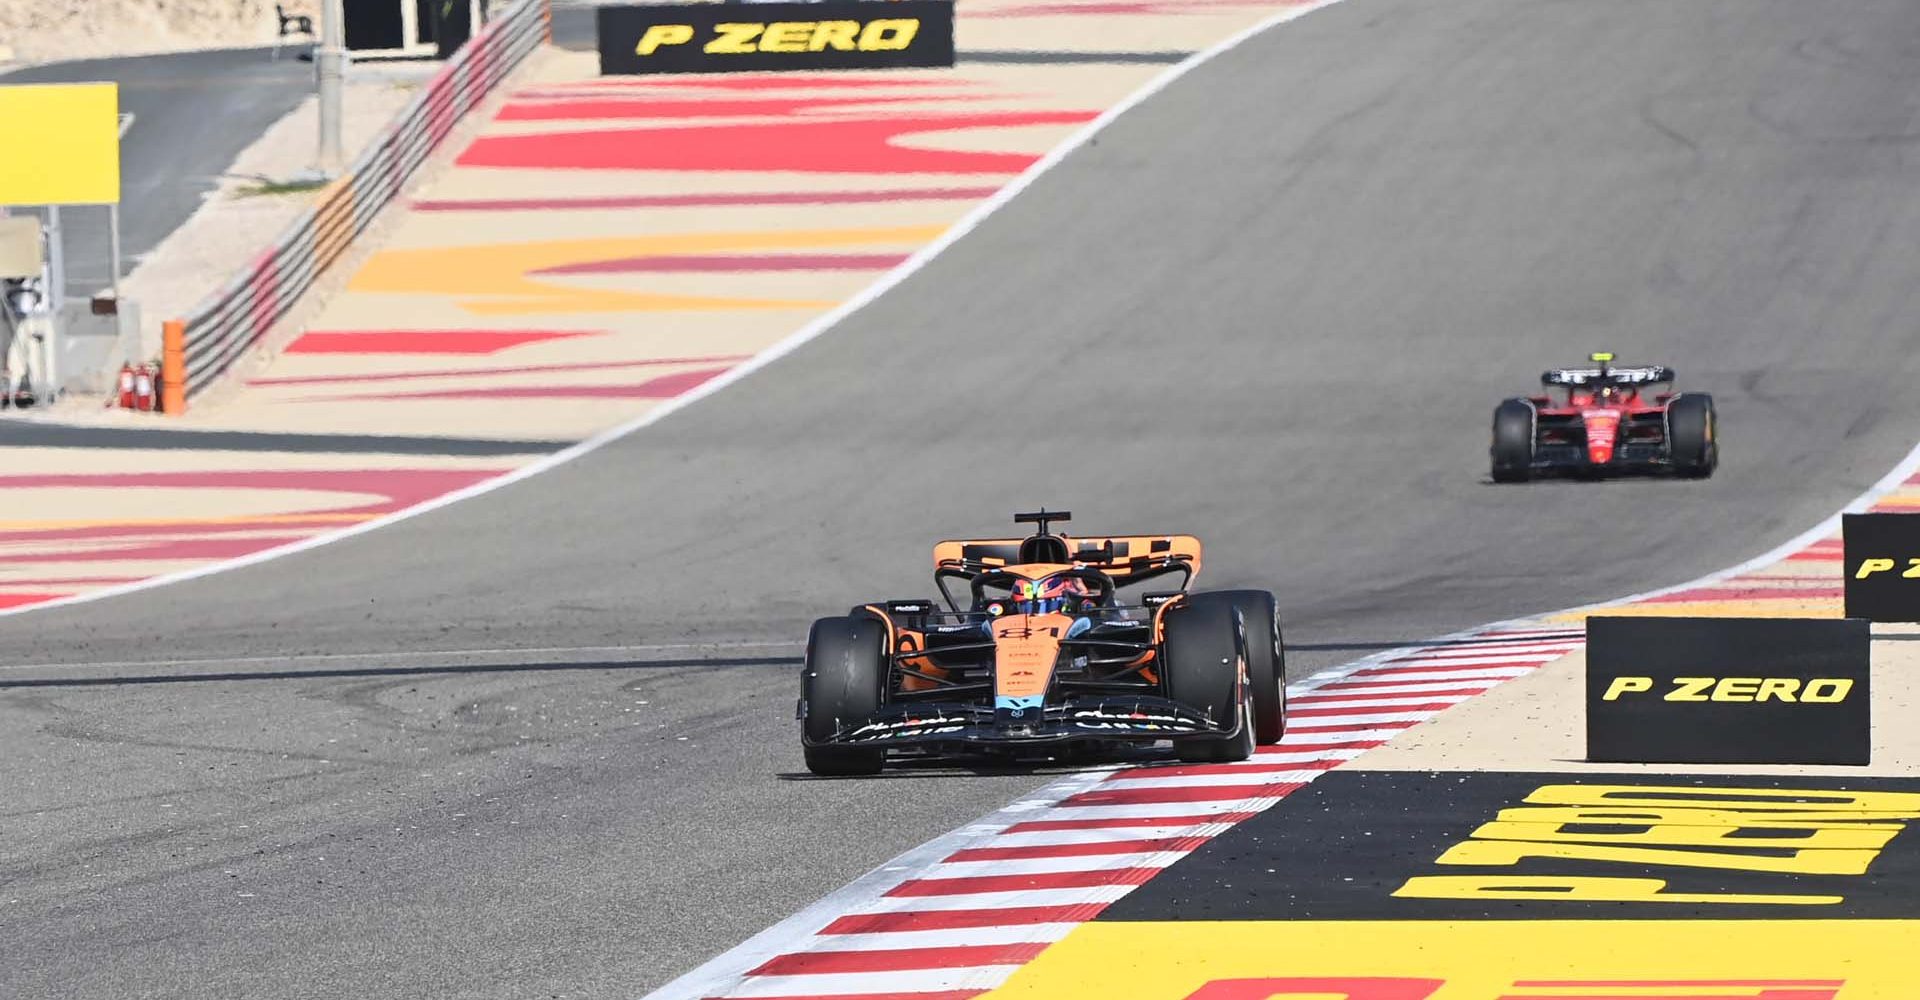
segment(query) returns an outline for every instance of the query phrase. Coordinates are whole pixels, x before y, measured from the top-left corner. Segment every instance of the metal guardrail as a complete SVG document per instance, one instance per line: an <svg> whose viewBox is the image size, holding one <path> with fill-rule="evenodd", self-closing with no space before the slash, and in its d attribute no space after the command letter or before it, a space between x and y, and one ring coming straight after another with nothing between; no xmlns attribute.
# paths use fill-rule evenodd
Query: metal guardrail
<svg viewBox="0 0 1920 1000"><path fill-rule="evenodd" d="M309 209L244 271L196 306L184 321L185 396L190 397L208 388L270 330L398 194L416 171L467 113L479 104L530 53L550 36L550 0L519 0L501 12L453 56L340 178L330 184Z"/></svg>

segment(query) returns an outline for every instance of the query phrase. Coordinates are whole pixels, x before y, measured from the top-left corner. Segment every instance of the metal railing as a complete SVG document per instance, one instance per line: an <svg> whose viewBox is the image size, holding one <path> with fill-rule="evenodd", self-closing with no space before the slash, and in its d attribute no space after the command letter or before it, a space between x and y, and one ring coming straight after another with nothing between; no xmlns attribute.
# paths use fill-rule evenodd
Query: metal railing
<svg viewBox="0 0 1920 1000"><path fill-rule="evenodd" d="M199 304L184 320L184 387L187 398L204 391L253 347L343 253L384 207L397 198L407 182L459 122L549 36L550 0L519 0L501 12L453 56L339 179L329 184L310 208L245 270Z"/></svg>

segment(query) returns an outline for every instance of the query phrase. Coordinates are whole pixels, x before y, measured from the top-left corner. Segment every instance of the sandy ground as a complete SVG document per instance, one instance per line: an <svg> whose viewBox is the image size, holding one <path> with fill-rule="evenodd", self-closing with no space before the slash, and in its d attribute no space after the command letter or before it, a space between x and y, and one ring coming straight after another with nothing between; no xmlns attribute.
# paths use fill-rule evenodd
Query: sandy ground
<svg viewBox="0 0 1920 1000"><path fill-rule="evenodd" d="M1920 688L1910 682L1920 664L1920 637L1908 626L1876 626L1872 654L1872 760L1868 766L1672 765L1590 764L1585 761L1585 654L1581 650L1465 701L1354 760L1349 766L1377 770L1604 772L1786 774L1920 774L1920 729L1900 722L1913 718L1920 707Z"/></svg>
<svg viewBox="0 0 1920 1000"><path fill-rule="evenodd" d="M311 97L244 150L224 176L220 188L190 219L160 244L122 285L126 297L141 303L143 354L158 354L163 320L181 317L280 236L317 197L318 188L282 193L261 193L262 184L280 183L313 169L317 150L317 101ZM366 147L401 110L437 64L427 68L355 70L343 92L343 142L350 158Z"/></svg>
<svg viewBox="0 0 1920 1000"><path fill-rule="evenodd" d="M278 25L274 0L0 0L0 59L29 63L209 48L269 45L274 41ZM318 0L280 0L289 12L318 17Z"/></svg>

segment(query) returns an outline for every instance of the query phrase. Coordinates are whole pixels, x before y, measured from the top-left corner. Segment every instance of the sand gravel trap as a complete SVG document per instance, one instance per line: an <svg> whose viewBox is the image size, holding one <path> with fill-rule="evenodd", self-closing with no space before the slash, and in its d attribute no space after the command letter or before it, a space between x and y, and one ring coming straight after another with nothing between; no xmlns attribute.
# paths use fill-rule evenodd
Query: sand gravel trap
<svg viewBox="0 0 1920 1000"><path fill-rule="evenodd" d="M25 63L208 48L268 45L274 41L277 27L273 0L0 0L0 46L11 51L0 55ZM317 15L317 0L281 0L289 12Z"/></svg>
<svg viewBox="0 0 1920 1000"><path fill-rule="evenodd" d="M123 295L141 304L143 355L158 354L161 321L183 316L279 237L319 195L319 190L258 194L260 182L285 180L312 167L317 147L317 101L310 97L241 153L222 180L221 186L193 216L156 247L122 285ZM385 75L349 79L343 90L343 143L351 157L368 146L409 101L422 81ZM423 79L431 69L415 70Z"/></svg>

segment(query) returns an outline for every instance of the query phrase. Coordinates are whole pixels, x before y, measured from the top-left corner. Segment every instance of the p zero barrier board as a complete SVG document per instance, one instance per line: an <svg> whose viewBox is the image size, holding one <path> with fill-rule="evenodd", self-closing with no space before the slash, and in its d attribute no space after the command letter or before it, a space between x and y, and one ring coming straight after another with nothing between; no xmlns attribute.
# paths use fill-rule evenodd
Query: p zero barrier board
<svg viewBox="0 0 1920 1000"><path fill-rule="evenodd" d="M1842 516L1845 615L1877 622L1920 622L1920 516L1897 513L1861 513Z"/></svg>
<svg viewBox="0 0 1920 1000"><path fill-rule="evenodd" d="M600 7L596 13L601 74L708 73L921 67L952 67L955 61L953 0L898 0L884 4L863 0L830 0L818 3L695 4Z"/></svg>
<svg viewBox="0 0 1920 1000"><path fill-rule="evenodd" d="M1600 762L1867 764L1870 756L1869 627L1862 619L1806 619L1595 617L1588 620L1586 695L1588 760Z"/></svg>

